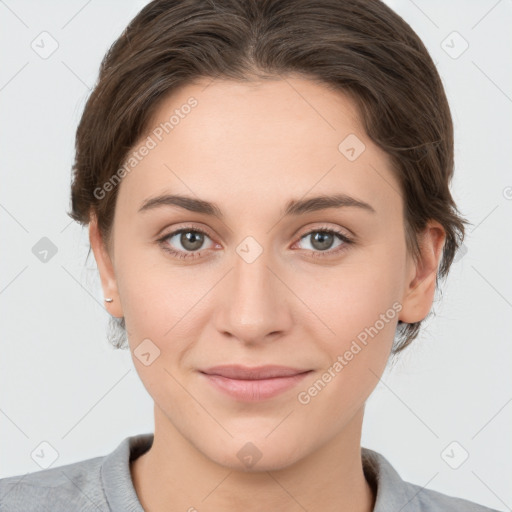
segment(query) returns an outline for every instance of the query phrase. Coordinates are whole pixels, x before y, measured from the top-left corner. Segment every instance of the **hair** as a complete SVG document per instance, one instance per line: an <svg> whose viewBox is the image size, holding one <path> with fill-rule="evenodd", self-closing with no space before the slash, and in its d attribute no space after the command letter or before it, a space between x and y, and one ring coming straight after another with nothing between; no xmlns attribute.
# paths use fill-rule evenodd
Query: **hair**
<svg viewBox="0 0 512 512"><path fill-rule="evenodd" d="M408 24L381 0L155 0L141 10L107 51L101 63L98 79L86 103L76 134L70 217L86 227L94 213L104 242L109 248L118 187L110 187L100 200L95 194L121 167L128 153L148 130L153 115L163 100L179 88L203 78L236 80L246 82L278 78L291 74L315 81L349 96L354 103L368 137L389 155L403 201L406 245L416 262L420 254L419 236L431 219L441 223L446 233L441 261L436 273L436 291L441 277L446 278L456 253L464 238L464 224L469 224L459 213L449 190L454 168L453 128L450 110L439 74L424 44ZM392 352L395 356L417 337L421 323L398 322ZM110 342L118 348L125 347L125 320L112 317Z"/></svg>

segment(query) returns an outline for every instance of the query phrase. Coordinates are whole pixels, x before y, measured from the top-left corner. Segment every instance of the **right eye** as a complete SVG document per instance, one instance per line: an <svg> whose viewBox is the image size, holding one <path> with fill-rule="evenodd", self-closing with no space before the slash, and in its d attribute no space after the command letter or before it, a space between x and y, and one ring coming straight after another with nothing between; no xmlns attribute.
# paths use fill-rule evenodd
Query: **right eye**
<svg viewBox="0 0 512 512"><path fill-rule="evenodd" d="M205 238L209 238L208 234L204 231L195 227L184 227L166 234L157 240L164 250L174 256L181 259L192 258L196 258L201 256L201 252L200 250L204 244ZM172 247L173 239L175 244L176 243L184 247L176 249Z"/></svg>

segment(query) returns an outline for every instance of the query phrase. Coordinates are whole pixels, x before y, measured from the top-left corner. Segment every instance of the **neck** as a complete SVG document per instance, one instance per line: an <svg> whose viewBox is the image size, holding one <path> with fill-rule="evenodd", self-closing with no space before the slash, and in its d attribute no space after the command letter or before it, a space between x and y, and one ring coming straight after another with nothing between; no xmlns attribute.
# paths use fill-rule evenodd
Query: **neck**
<svg viewBox="0 0 512 512"><path fill-rule="evenodd" d="M358 413L340 434L304 458L289 466L269 471L242 471L220 465L208 458L178 432L159 409L155 406L155 431L153 444L149 450L131 463L132 478L136 492L144 509L151 512L198 511L207 509L211 512L244 510L250 512L265 510L277 510L288 512L300 510L330 512L372 512L374 507L375 496L364 475L361 457L360 439L364 407Z"/></svg>

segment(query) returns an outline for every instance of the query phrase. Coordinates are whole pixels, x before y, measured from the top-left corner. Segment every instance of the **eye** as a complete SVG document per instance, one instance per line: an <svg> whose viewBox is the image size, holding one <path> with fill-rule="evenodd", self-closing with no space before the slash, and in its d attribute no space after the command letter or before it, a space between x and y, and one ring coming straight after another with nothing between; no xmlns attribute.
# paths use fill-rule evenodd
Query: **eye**
<svg viewBox="0 0 512 512"><path fill-rule="evenodd" d="M331 228L322 228L324 227L312 230L301 236L300 241L311 239L309 243L312 248L312 256L315 257L324 257L336 255L347 249L347 246L355 242L341 232ZM341 241L333 250L332 248L336 238Z"/></svg>
<svg viewBox="0 0 512 512"><path fill-rule="evenodd" d="M197 258L201 257L201 249L208 249L208 247L203 247L206 238L211 240L208 234L204 230L194 227L184 227L180 229L166 234L157 240L164 250L173 256L180 259ZM312 257L326 257L336 255L347 249L347 246L354 243L350 238L340 231L330 228L322 227L310 231L301 236L298 243L312 236L310 244L313 249L305 248L310 252ZM332 248L337 237L340 242ZM173 243L180 245L177 249L173 247Z"/></svg>
<svg viewBox="0 0 512 512"><path fill-rule="evenodd" d="M197 228L188 227L177 230L167 234L160 238L158 241L164 250L181 259L199 257L201 253L198 251L201 249L206 249L203 246L205 238L210 238L206 232ZM182 248L175 249L172 247L173 239L175 244L179 244Z"/></svg>

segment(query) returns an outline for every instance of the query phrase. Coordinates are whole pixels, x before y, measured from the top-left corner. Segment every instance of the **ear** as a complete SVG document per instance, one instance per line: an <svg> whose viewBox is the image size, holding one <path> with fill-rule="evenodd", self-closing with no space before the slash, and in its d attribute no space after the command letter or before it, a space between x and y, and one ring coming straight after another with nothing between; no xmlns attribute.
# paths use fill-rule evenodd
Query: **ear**
<svg viewBox="0 0 512 512"><path fill-rule="evenodd" d="M404 292L399 320L406 323L413 323L422 321L429 313L433 303L435 292L437 272L439 266L446 237L446 233L442 225L436 221L430 220L423 232L419 237L418 243L419 243L421 255L418 261L414 262L410 256L410 271L406 282L407 286Z"/></svg>
<svg viewBox="0 0 512 512"><path fill-rule="evenodd" d="M122 307L120 302L114 268L110 256L104 243L98 227L96 216L92 213L90 217L89 230L89 239L99 271L103 292L105 298L113 298L113 302L109 303L105 302L105 306L111 315L122 319L123 315Z"/></svg>

